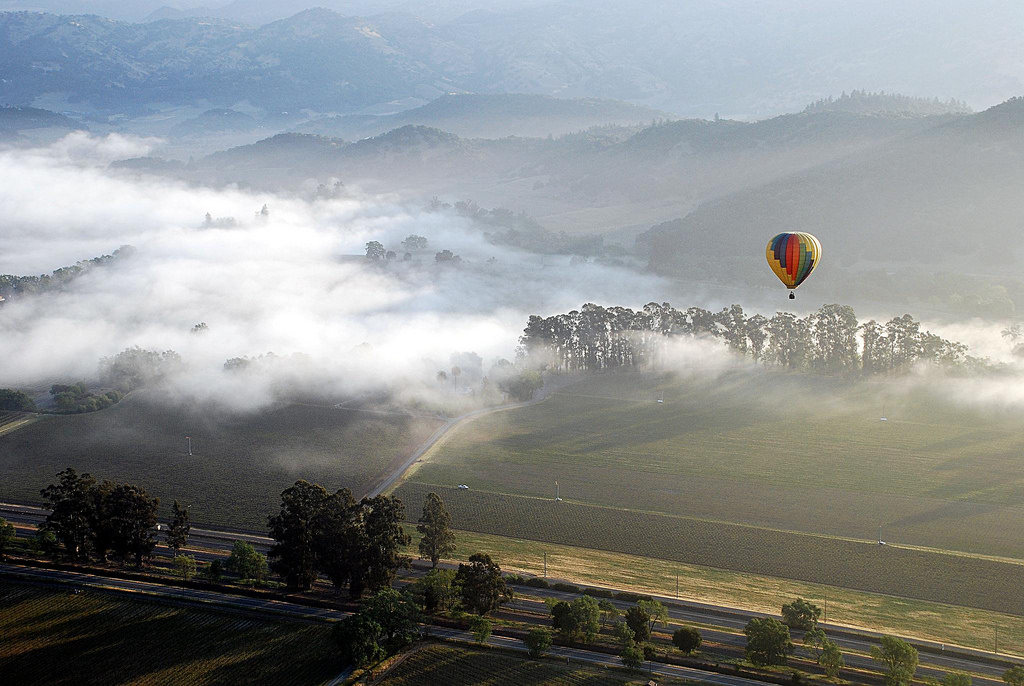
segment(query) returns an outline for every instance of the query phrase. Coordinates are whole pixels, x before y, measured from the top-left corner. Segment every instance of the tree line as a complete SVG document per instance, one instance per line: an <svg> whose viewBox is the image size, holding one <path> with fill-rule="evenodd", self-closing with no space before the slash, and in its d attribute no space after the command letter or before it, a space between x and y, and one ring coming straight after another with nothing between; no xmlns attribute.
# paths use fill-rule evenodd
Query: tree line
<svg viewBox="0 0 1024 686"><path fill-rule="evenodd" d="M675 337L716 339L723 342L731 351L767 366L798 370L871 375L901 373L922 362L952 368L984 366L984 362L969 355L967 346L926 331L908 314L883 323L873 320L860 323L850 305L828 304L803 318L782 311L769 318L759 314L748 316L735 304L716 312L697 307L677 309L666 303L649 303L639 310L621 307L604 307L589 303L577 310L547 317L531 316L520 340L519 355L548 365L555 370L573 372L657 365L668 341Z"/></svg>
<svg viewBox="0 0 1024 686"><path fill-rule="evenodd" d="M71 282L95 267L100 267L131 256L135 253L135 247L126 245L120 247L111 254L80 261L74 265L59 268L51 273L37 276L19 276L8 274L0 274L0 300L7 299L13 300L17 297L60 290Z"/></svg>

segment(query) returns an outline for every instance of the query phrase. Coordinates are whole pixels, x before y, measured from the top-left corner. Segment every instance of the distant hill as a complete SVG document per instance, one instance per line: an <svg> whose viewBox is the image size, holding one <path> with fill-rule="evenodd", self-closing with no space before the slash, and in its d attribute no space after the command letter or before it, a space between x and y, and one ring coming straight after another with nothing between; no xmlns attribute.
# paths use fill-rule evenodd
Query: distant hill
<svg viewBox="0 0 1024 686"><path fill-rule="evenodd" d="M216 108L205 111L198 116L175 125L171 130L171 134L175 136L197 136L229 132L250 131L259 127L259 123L253 116L230 109Z"/></svg>
<svg viewBox="0 0 1024 686"><path fill-rule="evenodd" d="M686 116L751 118L798 110L817 98L861 84L917 95L954 96L986 105L1024 91L1024 17L1010 0L979 0L971 5L920 0L837 3L785 0L667 3L660 0L597 4L575 0L477 4L462 14L454 1L438 17L416 17L422 7L412 2L331 4L353 13L400 9L366 16L344 16L328 9L308 9L261 25L262 18L308 4L250 0L218 6L226 12L218 18L187 16L133 24L91 16L14 12L0 14L0 102L37 106L45 96L82 111L142 113L171 104L230 109L243 101L263 110L305 109L324 114L390 113L429 102L448 92L516 93L625 101ZM914 26L913 33L893 33L903 26Z"/></svg>
<svg viewBox="0 0 1024 686"><path fill-rule="evenodd" d="M0 140L8 141L24 139L29 132L37 133L41 130L52 130L57 136L75 130L87 130L85 126L62 114L42 109L27 107L0 107Z"/></svg>
<svg viewBox="0 0 1024 686"><path fill-rule="evenodd" d="M507 136L543 137L579 131L601 125L644 125L658 119L674 119L674 115L658 110L613 100L588 98L567 99L528 94L464 94L449 93L422 106L388 116L351 115L320 118L297 127L296 131L354 139L373 136L407 125L424 125L444 130L463 137L492 138Z"/></svg>
<svg viewBox="0 0 1024 686"><path fill-rule="evenodd" d="M708 274L727 275L735 283L764 283L760 262L750 256L763 254L764 244L776 232L796 230L817 234L824 247L821 273L871 280L870 288L884 289L895 283L892 276L908 269L985 276L1005 274L1016 278L1024 258L1024 195L1019 191L1024 174L1024 99L1017 98L977 114L950 118L937 126L704 203L688 215L653 227L637 240L649 253L651 267L661 273L676 274L698 266Z"/></svg>

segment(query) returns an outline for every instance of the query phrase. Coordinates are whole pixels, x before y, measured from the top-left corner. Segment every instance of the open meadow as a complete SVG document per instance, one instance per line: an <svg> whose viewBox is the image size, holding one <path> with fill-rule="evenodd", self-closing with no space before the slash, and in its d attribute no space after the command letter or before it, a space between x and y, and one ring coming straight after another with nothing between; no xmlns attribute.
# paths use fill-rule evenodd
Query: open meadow
<svg viewBox="0 0 1024 686"><path fill-rule="evenodd" d="M249 617L194 608L181 608L91 591L80 593L1 581L0 594L0 673L7 684L170 684L318 684L331 679L343 669L327 625L259 620Z"/></svg>
<svg viewBox="0 0 1024 686"><path fill-rule="evenodd" d="M192 504L192 522L206 525L265 531L267 515L279 507L281 491L300 478L322 484L331 489L350 487L357 496L368 490L381 476L407 456L440 425L439 421L408 416L311 405L283 404L252 414L213 413L206 408L166 404L150 393L136 393L108 410L78 415L48 416L0 437L0 499L38 504L40 489L53 482L55 473L69 466L96 477L138 483L163 500L162 511L165 516L173 499ZM191 436L193 453L189 456L186 436Z"/></svg>
<svg viewBox="0 0 1024 686"><path fill-rule="evenodd" d="M682 380L665 375L610 373L589 377L537 405L484 417L459 427L432 450L397 492L416 513L419 500L429 489L441 492L452 509L454 525L467 530L646 556L877 592L1024 614L1024 597L1017 590L1024 557L1024 474L1019 467L1024 450L1024 420L1011 412L979 409L947 402L929 389L747 370L708 380ZM877 546L879 524L888 546ZM452 489L461 482L471 485L469 492ZM556 480L563 502L554 502Z"/></svg>

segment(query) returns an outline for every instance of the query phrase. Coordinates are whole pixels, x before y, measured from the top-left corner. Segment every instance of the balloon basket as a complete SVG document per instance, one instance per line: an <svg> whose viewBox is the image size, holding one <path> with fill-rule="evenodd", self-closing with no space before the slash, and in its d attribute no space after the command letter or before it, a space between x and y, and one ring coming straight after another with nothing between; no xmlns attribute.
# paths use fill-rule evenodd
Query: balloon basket
<svg viewBox="0 0 1024 686"><path fill-rule="evenodd" d="M794 300L795 298L795 293L791 292L789 295L789 299Z"/></svg>

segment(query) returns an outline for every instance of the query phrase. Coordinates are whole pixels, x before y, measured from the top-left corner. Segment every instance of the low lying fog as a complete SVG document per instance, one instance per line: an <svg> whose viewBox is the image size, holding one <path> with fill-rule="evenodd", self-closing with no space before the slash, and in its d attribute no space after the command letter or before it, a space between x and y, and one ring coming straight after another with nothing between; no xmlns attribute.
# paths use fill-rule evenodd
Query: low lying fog
<svg viewBox="0 0 1024 686"><path fill-rule="evenodd" d="M451 353L473 350L483 358L484 373L497 357L513 358L517 339L530 314L569 310L589 301L637 306L664 298L667 288L658 278L598 264L569 264L569 257L544 257L490 245L468 221L408 204L395 197L366 196L350 188L344 198L314 201L234 190L213 190L121 175L105 170L109 160L146 153L153 141L74 134L49 148L0 152L0 250L0 274L37 275L132 244L138 251L131 257L90 271L61 292L12 300L0 307L0 386L45 384L95 378L98 360L131 346L180 352L189 372L177 381L183 393L253 408L270 400L269 380L259 387L221 373L226 358L273 353L280 356L303 355L288 371L341 394L405 380L432 379L438 370L449 368ZM344 256L364 255L366 242L377 240L399 255L386 266ZM412 233L428 238L428 248L404 263L401 241ZM464 260L460 265L436 265L435 252L448 248ZM207 212L215 218L235 217L236 227L203 227ZM210 327L201 334L189 332L200 321ZM255 216L265 203L270 216Z"/></svg>

